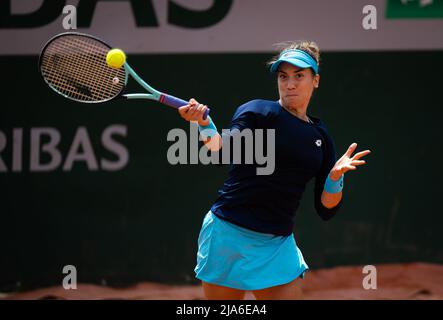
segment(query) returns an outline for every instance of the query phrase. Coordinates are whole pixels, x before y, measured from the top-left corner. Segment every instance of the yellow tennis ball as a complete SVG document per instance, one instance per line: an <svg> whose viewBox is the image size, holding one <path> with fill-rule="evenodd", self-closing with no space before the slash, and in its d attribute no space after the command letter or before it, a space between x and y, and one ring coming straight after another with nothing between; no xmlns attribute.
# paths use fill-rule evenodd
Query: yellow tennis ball
<svg viewBox="0 0 443 320"><path fill-rule="evenodd" d="M109 66L117 69L122 67L126 60L126 56L124 52L120 49L113 49L109 51L106 57L106 61L108 65Z"/></svg>

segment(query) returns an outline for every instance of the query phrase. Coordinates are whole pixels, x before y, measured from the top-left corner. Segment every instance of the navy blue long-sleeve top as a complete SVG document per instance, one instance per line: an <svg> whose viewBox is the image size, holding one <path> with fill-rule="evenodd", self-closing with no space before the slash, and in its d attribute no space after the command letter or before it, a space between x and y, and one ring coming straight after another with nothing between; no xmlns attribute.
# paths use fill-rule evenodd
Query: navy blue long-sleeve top
<svg viewBox="0 0 443 320"><path fill-rule="evenodd" d="M257 175L257 165L239 164L231 164L228 177L218 192L219 196L211 207L211 211L220 218L245 228L260 232L286 236L293 232L295 214L298 207L307 183L315 177L315 207L316 211L322 219L327 220L333 217L341 206L342 200L335 207L328 209L321 202L321 196L326 178L336 161L335 148L333 141L322 121L315 117L308 115L313 123L306 122L290 113L276 101L260 100L254 100L244 104L237 109L231 121L231 130L236 129L241 131L246 128L253 129L275 129L275 169L271 175Z"/></svg>

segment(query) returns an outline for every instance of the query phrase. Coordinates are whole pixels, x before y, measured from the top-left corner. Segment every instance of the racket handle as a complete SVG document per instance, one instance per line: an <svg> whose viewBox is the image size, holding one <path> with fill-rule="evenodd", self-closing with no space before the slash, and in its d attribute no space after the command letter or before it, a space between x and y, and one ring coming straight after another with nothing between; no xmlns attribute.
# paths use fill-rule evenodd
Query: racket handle
<svg viewBox="0 0 443 320"><path fill-rule="evenodd" d="M159 101L164 104L175 108L180 108L178 107L184 106L188 104L188 101L172 96L173 95L162 94ZM208 107L203 116L203 119L206 119L210 111L210 110Z"/></svg>

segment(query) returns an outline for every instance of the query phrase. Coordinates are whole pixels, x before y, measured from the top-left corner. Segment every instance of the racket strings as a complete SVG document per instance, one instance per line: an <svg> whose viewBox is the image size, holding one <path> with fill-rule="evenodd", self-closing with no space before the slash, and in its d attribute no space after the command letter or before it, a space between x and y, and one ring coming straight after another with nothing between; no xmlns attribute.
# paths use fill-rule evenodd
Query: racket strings
<svg viewBox="0 0 443 320"><path fill-rule="evenodd" d="M81 64L77 66L71 63L79 60L71 50L69 59L64 58L59 48L53 48L58 50L58 52L53 54L50 58L54 72L46 75L51 80L53 85L56 85L58 90L80 100L92 98L92 94L89 88L91 85L90 81L82 81L82 83L74 77L79 77L74 74L74 70L80 73L85 72L84 68L85 64ZM50 51L48 48L48 54Z"/></svg>
<svg viewBox="0 0 443 320"><path fill-rule="evenodd" d="M69 56L63 55L59 53L54 54L51 59L56 78L52 78L53 82L52 84L57 86L56 89L78 100L86 101L103 100L113 93L106 90L107 86L97 86L96 81L101 81L104 85L103 80L99 79L100 73L95 73L95 77L91 77L87 74L90 72L90 62L86 61L86 62L81 61L82 57L75 53L71 52ZM89 59L93 56L89 55Z"/></svg>
<svg viewBox="0 0 443 320"><path fill-rule="evenodd" d="M105 47L103 52L97 53L95 49L95 41L85 38L85 40L90 42L90 46L85 46L83 41L76 41L75 45L78 45L81 51L79 52L80 56L83 52L89 53L87 62L81 66L79 70L80 74L84 72L89 72L89 64L92 62L101 67L105 65L106 67L95 70L99 72L101 79L110 79L106 77L110 71L113 72L113 76L117 76L117 71L108 67L106 65L106 55L109 49ZM103 82L101 81L97 82L93 81L90 81L90 84L98 90L101 90L105 92L112 92L111 86L102 86ZM92 76L89 80L95 80ZM75 46L71 49L75 50ZM112 85L112 83L108 83L108 85Z"/></svg>
<svg viewBox="0 0 443 320"><path fill-rule="evenodd" d="M96 66L106 66L104 59L100 59L100 55L106 54L109 49L105 48L104 52L97 52L95 46L85 45L84 41L79 41L76 39L72 39L74 43L68 45L66 48L72 56L64 62L68 63L66 64L62 74L69 85L73 85L77 90L78 98L82 98L86 95L86 100L94 99L95 100L99 99L100 100L106 99L109 95L113 96L116 95L112 91L112 82L110 87L105 81L107 72L102 71L109 71L104 68L93 68ZM91 69L95 71L94 76L90 76ZM86 56L86 60L82 61ZM94 92L94 96L90 95ZM84 90L85 87L88 91ZM86 37L85 40L89 40Z"/></svg>
<svg viewBox="0 0 443 320"><path fill-rule="evenodd" d="M42 56L41 69L43 75L50 86L60 93L73 99L85 102L99 102L109 100L116 96L122 91L125 84L125 72L124 68L116 69L109 67L106 63L106 56L110 48L98 41L81 35L70 35L57 38L47 46Z"/></svg>
<svg viewBox="0 0 443 320"><path fill-rule="evenodd" d="M82 83L90 87L88 98L93 98L90 93L95 92L96 99L102 100L111 95L112 98L115 94L112 90L112 83L106 83L106 76L109 68L106 65L104 57L109 49L105 48L104 52L97 52L97 49L94 45L94 43L86 45L81 41L74 39L73 44L67 48L71 51L72 49L73 58L67 60L69 71L74 71L74 74L68 78L69 81L72 85L72 79L80 79L84 77L81 82ZM94 76L90 76L87 74L94 70ZM105 68L93 68L96 66L105 66ZM85 56L88 59L81 61ZM82 90L77 90L84 95ZM81 64L76 64L76 62L81 62ZM111 70L115 73L114 69ZM81 86L81 89L85 86Z"/></svg>
<svg viewBox="0 0 443 320"><path fill-rule="evenodd" d="M69 64L69 69L72 73L73 69L75 72L75 76L73 79L71 76L69 80L74 79L74 81L81 85L81 83L78 83L75 79L79 77L84 76L95 66L90 64L93 63L99 66L105 65L106 61L102 59L103 55L99 55L94 51L90 50L93 48L84 45L80 41L79 45L79 49L73 46L71 48L73 51L74 56L72 60L66 60ZM105 81L108 70L104 68L97 69L94 77L89 77L85 78L82 82L88 85L91 89L97 93L101 94L101 97L104 98L109 95L113 96L115 95L112 90L112 83L106 83ZM88 54L87 55L87 59L82 64L78 65L75 64L76 61L80 61L84 57L84 53ZM91 90L88 90L88 96L92 98L91 94ZM106 55L108 49L105 52Z"/></svg>

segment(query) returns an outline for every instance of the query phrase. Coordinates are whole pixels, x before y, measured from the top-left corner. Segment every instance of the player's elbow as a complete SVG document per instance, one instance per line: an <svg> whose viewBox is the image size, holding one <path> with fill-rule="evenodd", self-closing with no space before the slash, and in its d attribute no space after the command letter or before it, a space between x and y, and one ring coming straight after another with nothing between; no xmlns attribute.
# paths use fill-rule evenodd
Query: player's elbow
<svg viewBox="0 0 443 320"><path fill-rule="evenodd" d="M334 217L341 206L341 200L338 204L328 207L324 206L321 202L316 203L316 211L322 220L327 221L333 218Z"/></svg>
<svg viewBox="0 0 443 320"><path fill-rule="evenodd" d="M318 214L323 221L328 221L334 217L335 215L335 213L327 213L321 212L321 213L319 212Z"/></svg>

